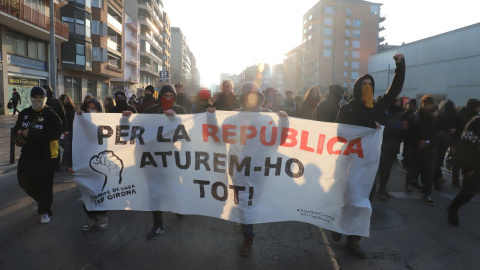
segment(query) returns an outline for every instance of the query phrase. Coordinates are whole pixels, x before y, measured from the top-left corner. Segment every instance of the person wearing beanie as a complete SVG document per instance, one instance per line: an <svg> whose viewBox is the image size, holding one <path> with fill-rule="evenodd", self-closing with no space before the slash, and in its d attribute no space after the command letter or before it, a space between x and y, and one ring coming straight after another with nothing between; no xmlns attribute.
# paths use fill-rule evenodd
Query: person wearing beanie
<svg viewBox="0 0 480 270"><path fill-rule="evenodd" d="M212 105L213 103L210 90L206 88L201 88L197 94L196 99L192 107L191 112L192 113L202 113L206 112L206 109L213 106Z"/></svg>
<svg viewBox="0 0 480 270"><path fill-rule="evenodd" d="M151 106L156 104L156 100L154 96L155 88L151 85L146 86L144 92L144 97L139 99L139 100L137 103L136 107L135 107L138 113L142 113Z"/></svg>
<svg viewBox="0 0 480 270"><path fill-rule="evenodd" d="M37 213L41 216L40 221L43 224L49 223L52 215L51 205L53 201L53 181L56 163L59 151L58 140L62 132L62 121L53 108L46 105L47 99L47 92L41 87L36 86L32 88L30 98L32 105L21 111L14 127L14 131L17 136L16 140L18 145L22 147L17 169L17 176L20 187L38 204Z"/></svg>
<svg viewBox="0 0 480 270"><path fill-rule="evenodd" d="M375 86L374 79L371 75L367 74L361 76L354 82L353 99L341 107L337 116L336 121L338 123L374 128L380 128L380 122L388 106L390 106L395 102L395 98L399 95L403 87L405 76L405 60L403 54L395 54L393 57L396 64L396 68L394 78L390 87L384 94L375 100L373 99ZM365 258L365 254L362 250L359 244L361 237L354 235L349 235L347 238L346 246L349 251L359 258ZM331 232L333 241L339 241L342 235L336 232Z"/></svg>
<svg viewBox="0 0 480 270"><path fill-rule="evenodd" d="M258 85L253 82L247 82L242 85L239 95L239 99L241 107L234 111L247 112L273 112L268 109L260 107L265 102L265 98L263 94L259 89ZM250 255L253 247L253 240L255 236L253 228L253 224L241 224L241 230L244 238L241 246L239 251L239 255L245 257ZM235 153L241 153L244 147L249 147L248 143L242 147L236 144L231 144L229 150ZM281 118L287 118L288 114L283 111L275 113ZM235 186L235 182L241 182L245 179L238 179L236 175L237 174L233 174L232 180ZM216 109L215 107L210 107L212 108L207 108L207 112L211 113L215 113ZM242 117L241 115L232 117Z"/></svg>
<svg viewBox="0 0 480 270"><path fill-rule="evenodd" d="M130 111L132 113L137 113L137 110L132 106L128 104L126 95L124 91L117 91L114 95L116 105L113 110L113 113L122 113L126 111Z"/></svg>
<svg viewBox="0 0 480 270"><path fill-rule="evenodd" d="M340 101L344 93L343 87L337 84L328 85L329 87L327 98L323 102L319 103L314 112L314 120L318 121L329 122L334 122L340 109Z"/></svg>
<svg viewBox="0 0 480 270"><path fill-rule="evenodd" d="M173 117L177 114L186 114L185 108L179 105L176 105L175 102L177 95L175 88L171 85L163 85L159 93L159 97L156 104L150 107L143 112L146 114L164 114L169 117ZM164 233L163 218L163 211L152 211L153 219L153 226L151 230L147 235L147 239L152 240L157 238L159 234ZM184 216L180 214L176 214L180 219Z"/></svg>

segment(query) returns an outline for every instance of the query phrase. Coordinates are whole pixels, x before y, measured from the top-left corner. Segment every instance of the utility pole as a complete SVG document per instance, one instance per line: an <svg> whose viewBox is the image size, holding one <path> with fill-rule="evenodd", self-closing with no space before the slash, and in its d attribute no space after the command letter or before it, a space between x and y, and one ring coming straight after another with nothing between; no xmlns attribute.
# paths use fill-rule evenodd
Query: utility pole
<svg viewBox="0 0 480 270"><path fill-rule="evenodd" d="M50 85L52 88L55 97L58 97L58 94L56 86L56 60L55 39L55 27L54 6L54 0L49 0L50 10L49 15L50 13L50 56L49 63L50 63L49 67Z"/></svg>

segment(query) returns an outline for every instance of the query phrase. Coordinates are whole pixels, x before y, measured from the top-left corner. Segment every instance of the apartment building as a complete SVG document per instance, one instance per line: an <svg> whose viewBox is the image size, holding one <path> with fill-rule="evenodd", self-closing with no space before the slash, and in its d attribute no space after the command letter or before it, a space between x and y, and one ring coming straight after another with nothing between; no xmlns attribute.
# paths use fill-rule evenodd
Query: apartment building
<svg viewBox="0 0 480 270"><path fill-rule="evenodd" d="M122 78L123 74L123 0L71 0L60 8L61 20L69 25L69 37L68 42L62 43L58 75L58 84L59 92L70 95L76 104L80 104L85 96L89 94L102 99L106 96L112 96L111 78Z"/></svg>
<svg viewBox="0 0 480 270"><path fill-rule="evenodd" d="M385 28L378 25L386 18L380 17L380 10L381 4L358 0L321 0L303 16L303 44L302 84L303 91L314 85L319 87L324 91L328 89L328 85L334 83L340 84L347 89L352 89L355 79L368 71L368 57L377 52L378 47L383 38L379 36L379 32Z"/></svg>
<svg viewBox="0 0 480 270"><path fill-rule="evenodd" d="M140 94L147 85L153 85L158 89L160 85L160 72L170 70L170 48L171 44L170 35L170 21L165 11L161 0L133 0L124 2L124 8L131 18L139 22L139 47L140 45L139 60L140 69L139 76L139 87L136 94Z"/></svg>
<svg viewBox="0 0 480 270"><path fill-rule="evenodd" d="M112 78L111 81L112 87L114 91L119 90L123 90L131 94L135 94L138 96L143 94L142 90L143 90L142 86L139 84L140 80L140 50L139 39L140 29L138 21L132 19L130 15L124 10L123 23L124 34L123 47L123 76L120 78Z"/></svg>
<svg viewBox="0 0 480 270"><path fill-rule="evenodd" d="M7 109L6 105L11 97L13 88L17 89L22 99L22 104L17 107L20 110L30 106L30 91L33 86L49 84L49 61L50 57L49 53L50 41L50 8L53 8L55 13L55 41L57 49L62 42L68 41L68 25L60 21L58 11L60 3L56 0L53 7L49 7L49 1L32 0L16 1L0 0L0 90L2 94L0 96L0 114L4 115L12 112Z"/></svg>
<svg viewBox="0 0 480 270"><path fill-rule="evenodd" d="M176 27L171 27L171 36L172 40L171 53L171 80L173 84L181 83L185 86L187 94L194 95L199 89L199 76L198 71L196 65L196 60L187 43L185 35L182 32L180 28Z"/></svg>

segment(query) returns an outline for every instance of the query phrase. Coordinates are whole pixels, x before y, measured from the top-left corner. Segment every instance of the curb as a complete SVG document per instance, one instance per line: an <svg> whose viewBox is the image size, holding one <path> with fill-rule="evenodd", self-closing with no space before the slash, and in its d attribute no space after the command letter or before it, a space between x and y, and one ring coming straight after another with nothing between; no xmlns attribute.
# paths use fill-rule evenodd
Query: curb
<svg viewBox="0 0 480 270"><path fill-rule="evenodd" d="M4 175L8 173L16 170L18 165L17 163L13 164L6 163L2 163L1 165L0 163L0 176Z"/></svg>

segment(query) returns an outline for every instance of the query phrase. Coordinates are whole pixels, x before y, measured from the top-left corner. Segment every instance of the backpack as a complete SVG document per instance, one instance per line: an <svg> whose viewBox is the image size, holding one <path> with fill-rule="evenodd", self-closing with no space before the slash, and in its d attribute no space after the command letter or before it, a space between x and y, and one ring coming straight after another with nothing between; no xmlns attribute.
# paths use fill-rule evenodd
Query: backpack
<svg viewBox="0 0 480 270"><path fill-rule="evenodd" d="M13 103L12 99L10 99L7 105L8 110L9 109L12 109L13 107Z"/></svg>

